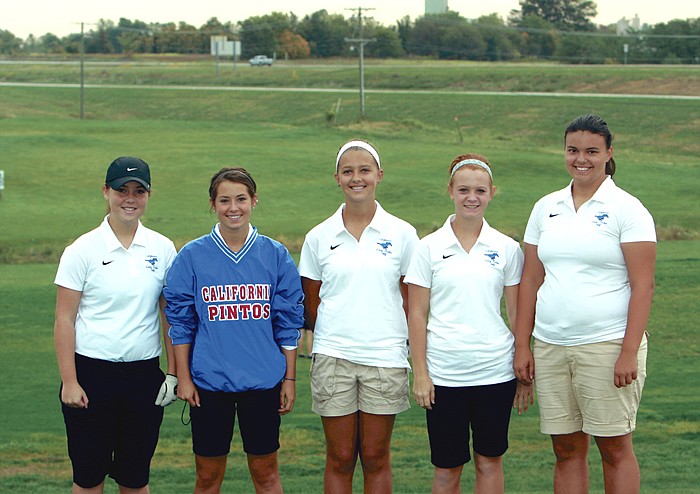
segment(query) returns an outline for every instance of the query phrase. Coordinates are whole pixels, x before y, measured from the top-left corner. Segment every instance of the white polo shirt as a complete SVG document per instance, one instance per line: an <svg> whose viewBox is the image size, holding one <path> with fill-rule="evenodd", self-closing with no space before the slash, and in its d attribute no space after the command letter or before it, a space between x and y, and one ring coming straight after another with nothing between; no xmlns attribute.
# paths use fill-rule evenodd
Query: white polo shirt
<svg viewBox="0 0 700 494"><path fill-rule="evenodd" d="M375 215L362 234L359 243L345 228L342 217L343 203L335 214L311 230L307 235L302 248L299 268L300 276L322 282L320 293L321 301L314 330L313 352L344 359L363 365L393 368L408 368L407 349L408 330L400 289L400 277L405 275L414 248L418 240L416 230L408 223L388 213L378 203Z"/></svg>
<svg viewBox="0 0 700 494"><path fill-rule="evenodd" d="M516 241L492 228L484 220L481 232L470 252L466 252L455 235L451 225L456 215L451 215L440 229L422 239L416 249L404 282L430 289L430 309L427 327L427 347L426 352L428 372L434 384L449 387L497 384L514 379L513 367L514 337L501 316L501 301L505 286L519 285L523 266L523 252Z"/></svg>
<svg viewBox="0 0 700 494"><path fill-rule="evenodd" d="M587 344L623 338L625 333L630 292L629 278L621 247L621 243L638 242L657 242L653 218L639 200L616 186L612 178L607 177L591 199L575 210L570 186L541 198L535 205L527 225L524 242L537 246L538 256L545 269L545 279L537 294L535 327L533 333L534 337L547 343L568 346Z"/></svg>
<svg viewBox="0 0 700 494"><path fill-rule="evenodd" d="M159 356L161 352L158 303L167 273L176 254L175 246L168 238L139 224L133 241L128 250L123 247L107 222L108 215L99 227L83 235L65 249L58 267L55 284L82 293L75 326L76 334L76 353L92 358L118 362L127 362L144 360Z"/></svg>

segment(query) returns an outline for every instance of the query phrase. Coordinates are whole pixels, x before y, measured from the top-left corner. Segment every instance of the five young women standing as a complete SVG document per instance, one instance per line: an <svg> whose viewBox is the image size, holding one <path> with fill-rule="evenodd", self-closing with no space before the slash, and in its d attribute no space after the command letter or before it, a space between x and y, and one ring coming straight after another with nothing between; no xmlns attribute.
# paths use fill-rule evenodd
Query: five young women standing
<svg viewBox="0 0 700 494"><path fill-rule="evenodd" d="M121 157L110 165L103 192L110 209L103 226L67 247L57 273L56 348L62 380L61 398L74 470L74 492L100 491L106 474L137 493L148 491L148 471L164 407L178 396L189 403L197 474L195 492L218 492L222 484L236 415L256 492L282 492L277 463L280 416L292 410L296 396L296 345L304 320L314 332L311 369L312 409L321 416L326 443L325 492L349 493L358 457L363 469L365 492L392 492L390 444L396 415L408 408L408 336L415 375L413 396L426 413L434 474L433 492L458 492L463 465L470 460L470 434L476 469L475 492L504 492L501 457L506 452L510 407L525 411L532 402L532 383L537 379L542 431L551 435L556 461L554 483L556 493L585 493L588 489L588 436L593 435L602 457L606 492L639 492L639 472L631 437L646 373L646 328L654 286L655 235L653 219L639 201L613 184L612 134L600 116L582 114L565 130L566 166L573 180L565 189L546 196L535 205L525 233L525 263L518 243L490 227L483 216L495 193L492 170L485 156L460 154L451 164L448 191L456 209L441 229L419 241L414 227L383 210L375 196L384 173L377 149L365 141L352 139L341 147L335 159L335 179L346 199L336 213L306 234L298 272L286 248L250 226L250 215L258 200L255 181L243 168L224 168L211 178L210 203L219 220L210 234L188 243L175 258L173 243L139 224L150 193L150 171L142 159ZM167 317L172 327L165 343L169 375L164 379L158 367L158 308L166 272ZM138 407L138 427L113 411L115 400ZM515 339L500 314L503 296L509 323L515 322ZM138 286L140 298L125 297L131 286ZM117 319L138 322L135 326L115 324Z"/></svg>

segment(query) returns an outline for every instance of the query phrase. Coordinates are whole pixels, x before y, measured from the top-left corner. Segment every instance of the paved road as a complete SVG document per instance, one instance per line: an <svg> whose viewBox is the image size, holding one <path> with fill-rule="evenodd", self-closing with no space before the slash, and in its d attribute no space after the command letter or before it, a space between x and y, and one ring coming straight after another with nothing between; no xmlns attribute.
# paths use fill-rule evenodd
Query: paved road
<svg viewBox="0 0 700 494"><path fill-rule="evenodd" d="M463 95L514 96L547 97L561 97L628 98L674 100L691 100L696 101L700 100L700 96L669 95L626 94L576 93L528 92L460 91L446 90L442 91L430 90L401 90L365 89L365 94L430 94ZM346 88L300 88L278 87L245 87L219 86L135 85L101 84L85 84L84 89L137 89L183 91L229 91L252 92L285 92L338 93L342 94L357 93L358 89ZM0 82L1 87L79 88L81 84L25 83Z"/></svg>

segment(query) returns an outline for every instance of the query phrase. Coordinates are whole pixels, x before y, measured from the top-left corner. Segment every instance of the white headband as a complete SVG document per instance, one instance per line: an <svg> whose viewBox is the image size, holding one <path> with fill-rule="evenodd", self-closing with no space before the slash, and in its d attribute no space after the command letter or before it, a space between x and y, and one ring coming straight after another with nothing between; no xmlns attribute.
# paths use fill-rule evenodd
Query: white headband
<svg viewBox="0 0 700 494"><path fill-rule="evenodd" d="M451 179L457 170L462 167L466 165L476 165L482 168L487 171L493 181L493 177L492 172L490 168L487 164L480 160L474 159L468 159L461 161L454 166L451 173Z"/></svg>
<svg viewBox="0 0 700 494"><path fill-rule="evenodd" d="M339 163L342 156L345 152L351 148L360 148L370 153L376 162L379 168L381 168L380 160L379 155L375 148L367 142L359 140L352 140L343 145L338 152L336 159L336 172L338 171Z"/></svg>

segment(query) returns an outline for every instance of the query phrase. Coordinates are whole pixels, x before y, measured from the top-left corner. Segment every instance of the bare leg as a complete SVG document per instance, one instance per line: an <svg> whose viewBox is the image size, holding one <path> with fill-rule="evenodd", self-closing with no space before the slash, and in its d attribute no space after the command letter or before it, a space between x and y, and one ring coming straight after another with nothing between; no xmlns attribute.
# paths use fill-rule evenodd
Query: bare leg
<svg viewBox="0 0 700 494"><path fill-rule="evenodd" d="M461 494L461 486L460 484L463 465L453 468L444 468L434 467L434 477L432 485L432 494Z"/></svg>
<svg viewBox="0 0 700 494"><path fill-rule="evenodd" d="M195 455L196 471L196 475L195 494L216 494L220 493L221 487L223 481L226 468L227 456L207 457Z"/></svg>
<svg viewBox="0 0 700 494"><path fill-rule="evenodd" d="M94 487L90 488L85 488L81 487L74 483L72 485L72 494L102 494L104 487L104 480L103 482Z"/></svg>
<svg viewBox="0 0 700 494"><path fill-rule="evenodd" d="M570 434L552 435L553 448L556 459L554 477L554 494L587 494L589 489L588 452L590 441L589 436L581 431Z"/></svg>
<svg viewBox="0 0 700 494"><path fill-rule="evenodd" d="M150 492L148 485L145 486L140 488L129 488L119 485L119 493L122 494L149 494Z"/></svg>
<svg viewBox="0 0 700 494"><path fill-rule="evenodd" d="M611 437L595 437L596 442L602 458L605 490L606 494L638 494L640 491L640 469L633 449L632 438L632 433L623 436Z"/></svg>
<svg viewBox="0 0 700 494"><path fill-rule="evenodd" d="M358 455L358 412L349 415L338 417L322 417L322 421L326 440L326 465L324 473L324 492L330 494L352 494L352 481Z"/></svg>
<svg viewBox="0 0 700 494"><path fill-rule="evenodd" d="M395 415L378 415L365 413L360 410L359 415L360 459L364 476L364 493L392 493L392 473L390 459L390 443L395 419Z"/></svg>
<svg viewBox="0 0 700 494"><path fill-rule="evenodd" d="M475 494L504 494L504 477L502 463L502 457L487 457L474 453L475 473L475 486L474 490Z"/></svg>
<svg viewBox="0 0 700 494"><path fill-rule="evenodd" d="M257 494L280 494L283 492L278 467L278 456L276 452L266 455L247 455L250 474Z"/></svg>

